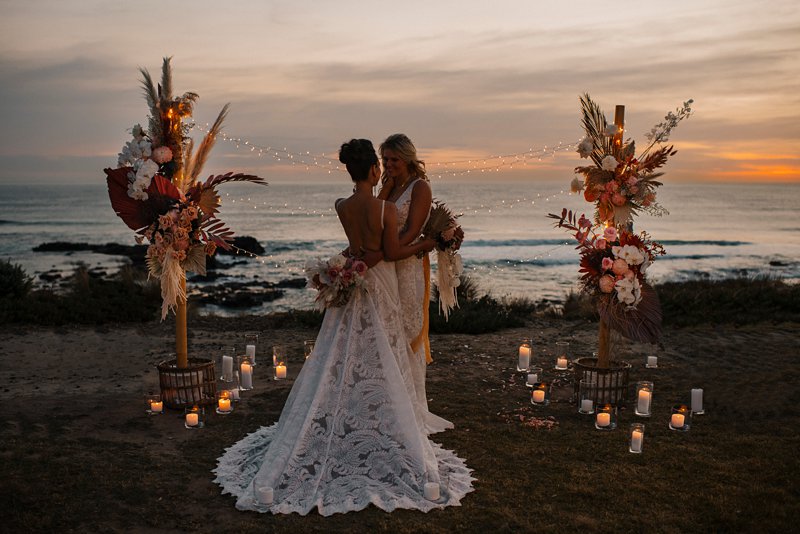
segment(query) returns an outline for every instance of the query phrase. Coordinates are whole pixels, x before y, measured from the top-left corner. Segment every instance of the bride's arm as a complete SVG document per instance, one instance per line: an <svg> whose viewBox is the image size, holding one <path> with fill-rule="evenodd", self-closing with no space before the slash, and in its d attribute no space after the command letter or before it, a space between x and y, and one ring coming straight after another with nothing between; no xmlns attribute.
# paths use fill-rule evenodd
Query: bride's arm
<svg viewBox="0 0 800 534"><path fill-rule="evenodd" d="M384 255L387 260L392 261L400 260L417 254L420 252L428 252L434 248L436 242L432 239L424 239L419 242L412 245L402 245L399 240L397 232L397 213L396 208L392 203L387 203L385 207L384 220L383 241Z"/></svg>
<svg viewBox="0 0 800 534"><path fill-rule="evenodd" d="M408 217L406 223L406 227L399 237L400 244L406 245L412 242L420 236L424 224L430 212L432 203L432 192L429 184L425 181L421 181L414 185Z"/></svg>

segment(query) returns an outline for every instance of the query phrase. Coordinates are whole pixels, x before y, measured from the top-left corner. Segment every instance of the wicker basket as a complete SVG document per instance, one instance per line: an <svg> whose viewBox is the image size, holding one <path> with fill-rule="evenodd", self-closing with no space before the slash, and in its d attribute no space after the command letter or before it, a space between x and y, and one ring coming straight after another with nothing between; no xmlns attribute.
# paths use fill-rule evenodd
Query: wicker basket
<svg viewBox="0 0 800 534"><path fill-rule="evenodd" d="M626 401L628 396L629 373L632 365L628 362L612 360L608 368L597 368L597 357L583 357L573 361L575 377L574 384L576 396L579 392L580 381L584 379L595 381L597 385L595 403L620 405Z"/></svg>
<svg viewBox="0 0 800 534"><path fill-rule="evenodd" d="M159 374L160 387L162 399L167 407L175 409L181 409L188 406L201 405L213 405L216 400L216 377L213 360L197 358L189 358L187 368L177 368L177 360L162 361L157 367Z"/></svg>

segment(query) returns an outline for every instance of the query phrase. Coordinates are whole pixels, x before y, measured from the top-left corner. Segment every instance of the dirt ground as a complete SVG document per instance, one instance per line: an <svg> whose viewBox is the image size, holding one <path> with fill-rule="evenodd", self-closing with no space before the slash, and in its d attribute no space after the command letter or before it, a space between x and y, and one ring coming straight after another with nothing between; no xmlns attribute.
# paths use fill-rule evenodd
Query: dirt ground
<svg viewBox="0 0 800 534"><path fill-rule="evenodd" d="M332 532L564 531L690 531L704 530L765 531L790 529L800 513L798 451L800 447L798 389L800 374L800 325L714 326L667 330L661 350L622 342L616 354L632 364L631 379L655 381L652 418L635 417L631 403L620 410L618 430L607 433L595 431L591 417L580 415L565 401L541 409L531 406L523 374L515 371L517 347L522 338L533 338L535 363L552 373L554 341L570 340L573 357L591 354L596 340L596 324L537 318L527 326L484 335L443 335L431 337L435 362L428 368L430 409L455 423L456 428L434 438L466 459L478 481L459 507L428 513L401 511L388 514L376 509L324 518L317 514L280 516L235 511L233 497L221 495L210 472L223 449L260 426L275 423L303 360L303 340L315 338L315 330L300 328L268 330L257 316L234 319L197 319L190 322L190 356L218 359L221 346L243 344L245 332L260 333L254 391L246 392L232 415L209 414L205 429L185 430L182 413L170 410L158 417L144 413L144 394L159 391L156 364L173 352L174 331L169 323L90 328L6 327L0 331L0 437L2 441L2 523L6 531L157 532L301 532L322 530ZM666 428L672 404L688 401L692 387L704 387L707 414L695 417L691 431L681 435ZM289 351L289 379L275 382L266 354L272 344L285 344ZM634 456L627 451L627 427L636 421L646 423L644 454ZM644 369L647 354L659 355L659 369Z"/></svg>

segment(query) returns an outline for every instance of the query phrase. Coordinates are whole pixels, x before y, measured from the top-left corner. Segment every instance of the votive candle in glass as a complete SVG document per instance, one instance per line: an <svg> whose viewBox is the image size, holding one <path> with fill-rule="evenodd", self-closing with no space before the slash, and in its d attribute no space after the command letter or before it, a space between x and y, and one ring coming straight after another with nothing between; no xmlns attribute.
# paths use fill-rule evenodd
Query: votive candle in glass
<svg viewBox="0 0 800 534"><path fill-rule="evenodd" d="M658 366L658 357L654 355L649 355L647 356L646 357L646 362L645 367L648 368L657 368Z"/></svg>
<svg viewBox="0 0 800 534"><path fill-rule="evenodd" d="M223 390L218 393L216 413L223 415L229 415L233 410L233 405L231 395L229 390Z"/></svg>
<svg viewBox="0 0 800 534"><path fill-rule="evenodd" d="M287 378L287 367L285 363L281 361L277 363L277 364L274 368L274 380L280 380Z"/></svg>
<svg viewBox="0 0 800 534"><path fill-rule="evenodd" d="M538 382L544 381L542 377L543 369L540 367L535 367L531 366L533 367L529 367L526 379L526 386L531 388Z"/></svg>
<svg viewBox="0 0 800 534"><path fill-rule="evenodd" d="M636 385L636 403L635 414L640 416L647 417L651 417L651 407L653 391L653 382L647 381L639 381Z"/></svg>
<svg viewBox="0 0 800 534"><path fill-rule="evenodd" d="M547 383L541 382L533 384L532 388L531 397L531 403L538 406L547 406L549 403L549 388Z"/></svg>
<svg viewBox="0 0 800 534"><path fill-rule="evenodd" d="M579 413L586 414L593 414L597 391L597 381L586 379L582 379L579 384L579 394L578 403Z"/></svg>
<svg viewBox="0 0 800 534"><path fill-rule="evenodd" d="M253 368L252 364L247 356L244 356L240 365L240 382L241 380L240 389L243 390L253 390Z"/></svg>
<svg viewBox="0 0 800 534"><path fill-rule="evenodd" d="M160 395L148 394L145 398L146 408L146 412L150 415L158 415L163 413L163 409L164 405Z"/></svg>
<svg viewBox="0 0 800 534"><path fill-rule="evenodd" d="M569 361L569 348L570 344L566 341L559 341L555 343L555 354L556 358L555 363L555 370L567 370Z"/></svg>
<svg viewBox="0 0 800 534"><path fill-rule="evenodd" d="M189 407L185 408L185 428L190 429L194 429L203 428L204 424L204 408L196 405L195 405L190 408Z"/></svg>
<svg viewBox="0 0 800 534"><path fill-rule="evenodd" d="M705 413L703 406L703 389L699 388L693 388L691 391L691 410L693 414L701 415Z"/></svg>
<svg viewBox="0 0 800 534"><path fill-rule="evenodd" d="M273 345L273 366L277 366L278 362L282 362L286 361L286 351L284 345Z"/></svg>
<svg viewBox="0 0 800 534"><path fill-rule="evenodd" d="M233 379L233 373L235 365L236 354L235 353L235 347L227 347L222 349L220 358L222 374L219 380L226 382L231 382Z"/></svg>
<svg viewBox="0 0 800 534"><path fill-rule="evenodd" d="M256 349L258 342L258 335L253 333L245 335L245 355L250 359L251 365L256 366Z"/></svg>
<svg viewBox="0 0 800 534"><path fill-rule="evenodd" d="M595 427L599 430L606 431L614 430L616 427L616 407L611 404L601 404L596 407Z"/></svg>
<svg viewBox="0 0 800 534"><path fill-rule="evenodd" d="M265 505L269 505L273 504L274 498L274 490L272 487L268 487L258 487L256 491L257 493L257 498L258 502Z"/></svg>
<svg viewBox="0 0 800 534"><path fill-rule="evenodd" d="M682 431L689 431L691 424L691 418L692 412L689 406L682 404L677 404L672 407L669 427L671 430Z"/></svg>

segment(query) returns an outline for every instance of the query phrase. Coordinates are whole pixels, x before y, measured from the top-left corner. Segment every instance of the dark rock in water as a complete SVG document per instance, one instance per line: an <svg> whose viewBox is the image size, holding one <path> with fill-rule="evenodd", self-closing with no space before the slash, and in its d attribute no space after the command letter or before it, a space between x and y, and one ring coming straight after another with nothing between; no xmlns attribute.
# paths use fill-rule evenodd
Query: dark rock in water
<svg viewBox="0 0 800 534"><path fill-rule="evenodd" d="M61 273L52 271L39 274L39 278L44 281L48 282L52 282L61 279L62 277Z"/></svg>
<svg viewBox="0 0 800 534"><path fill-rule="evenodd" d="M115 243L97 244L62 242L49 242L38 245L32 249L36 252L64 252L68 254L73 252L86 251L102 254L122 256L129 258L134 265L144 265L147 245L123 245Z"/></svg>
<svg viewBox="0 0 800 534"><path fill-rule="evenodd" d="M267 289L256 291L249 289L236 289L223 286L210 291L206 288L206 293L200 298L200 302L204 304L210 304L228 308L247 308L258 307L264 302L270 302L282 297L285 291L278 289Z"/></svg>
<svg viewBox="0 0 800 534"><path fill-rule="evenodd" d="M789 266L789 264L783 261L777 260L771 260L769 263L770 266L777 267L785 267Z"/></svg>
<svg viewBox="0 0 800 534"><path fill-rule="evenodd" d="M307 282L305 278L294 278L282 280L274 284L273 287L280 288L284 288L301 289L305 287Z"/></svg>
<svg viewBox="0 0 800 534"><path fill-rule="evenodd" d="M243 252L235 250L238 249L258 255L264 254L265 250L255 238L250 236L238 236L234 238L232 243L235 248L229 251L225 250L221 247L217 247L217 253L229 255L243 255Z"/></svg>

